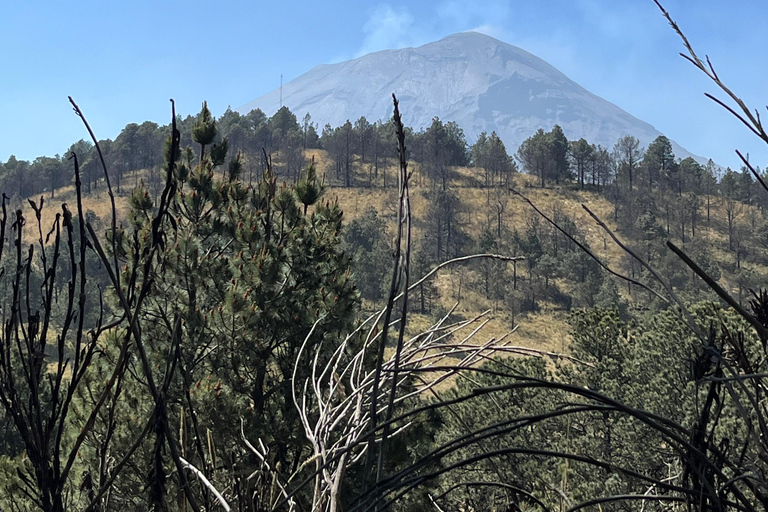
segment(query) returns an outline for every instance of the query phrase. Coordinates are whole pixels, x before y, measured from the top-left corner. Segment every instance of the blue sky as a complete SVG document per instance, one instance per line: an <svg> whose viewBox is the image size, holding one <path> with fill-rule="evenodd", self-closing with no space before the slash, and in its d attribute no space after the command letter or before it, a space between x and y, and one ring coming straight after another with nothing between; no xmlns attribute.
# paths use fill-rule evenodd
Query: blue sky
<svg viewBox="0 0 768 512"><path fill-rule="evenodd" d="M71 143L88 135L68 105L67 94L78 102L100 138L114 138L126 123L149 120L166 124L170 116L169 98L175 98L180 114L195 114L205 99L217 116L229 106L238 107L279 86L281 72L286 82L319 64L341 61L381 49L420 45L459 31L478 30L525 49L549 62L581 85L651 124L694 153L712 158L722 165L739 166L734 148L750 153L750 161L762 167L768 164L768 150L736 121L702 94L716 89L677 53L683 48L651 0L444 0L376 3L336 0L320 2L202 1L7 1L2 2L0 100L3 122L0 126L0 162L12 155L25 159L65 152ZM764 44L764 27L768 25L768 9L763 1L669 0L663 2L701 54L709 54L720 76L751 106L761 108L768 103L768 45Z"/></svg>

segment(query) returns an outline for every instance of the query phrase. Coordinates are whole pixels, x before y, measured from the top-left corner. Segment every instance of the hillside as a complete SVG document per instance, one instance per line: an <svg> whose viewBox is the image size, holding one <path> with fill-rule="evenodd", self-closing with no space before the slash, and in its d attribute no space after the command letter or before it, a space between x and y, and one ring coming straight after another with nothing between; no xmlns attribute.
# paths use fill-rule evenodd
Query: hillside
<svg viewBox="0 0 768 512"><path fill-rule="evenodd" d="M435 279L439 296L439 309L446 311L457 303L456 316L469 318L491 309L490 321L478 341L505 335L514 327L513 344L554 352L568 351L569 327L566 322L569 307L542 297L535 310L512 316L505 300L491 300L478 289L479 272L476 266L445 268ZM571 184L542 188L536 187L537 179L527 174L517 173L512 176L511 187L522 192L546 214L570 219L583 239L606 264L621 273L628 274L628 259L624 253L586 213L580 205L585 204L634 248L642 247L642 241L632 239L620 231L613 217L614 206L603 194L593 190L578 190ZM533 223L538 223L542 233L549 233L549 226L523 201L508 191L481 187L476 177L481 170L471 167L454 167L448 185L462 204L458 218L462 230L474 238L489 227L494 230L498 219L494 204L499 201L505 203L501 221L504 232L523 231ZM348 188L336 185L334 180L329 179L324 199L337 200L343 211L346 225L362 217L367 208L373 207L385 222L391 235L395 224L396 189L377 186ZM727 250L728 222L726 209L720 204L712 210L710 220L699 228L697 239L711 248L713 263L725 269L733 267L734 255ZM414 221L414 245L418 247L424 243L427 228L424 219L430 205L427 195L433 188L428 179L421 177L419 164L410 162L414 174L411 183L412 210ZM738 279L745 271L752 281L768 276L768 267L755 260L743 263L739 272L722 272L720 282L736 296L745 298L746 288ZM99 216L101 229L106 230L110 209L108 195L102 185L92 193L83 195L83 208ZM43 226L50 225L63 202L75 211L74 187L66 186L55 190L55 199L46 198L46 207L43 211ZM314 160L320 176L332 176L333 162L324 150L306 150L305 158ZM558 275L551 280L567 296L577 285L564 275ZM746 223L760 214L755 206L741 205L738 214L739 220ZM116 196L119 222L124 221L128 202L127 188L123 187L123 194ZM642 296L630 296L624 282L615 280L622 301L643 300ZM136 183L148 177L147 170L124 175L125 184ZM425 327L429 322L429 316L416 313L414 328ZM352 165L362 183L366 179L358 160ZM29 243L37 242L37 231L26 230L26 238ZM506 245L496 251L509 255L518 255ZM495 279L511 280L510 268ZM392 161L380 171L393 173ZM466 252L481 252L475 247L466 247ZM374 305L366 300L365 307L370 309ZM677 263L679 270L685 273L681 263Z"/></svg>
<svg viewBox="0 0 768 512"><path fill-rule="evenodd" d="M560 352L567 344L567 327L564 312L552 310L534 314L521 321L514 335L513 344L544 350ZM391 231L396 222L393 207L396 202L396 190L392 188L382 189L347 188L330 185L326 190L324 198L338 201L344 213L345 224L359 217L367 207L372 206L385 218ZM45 206L42 212L42 222L44 229L52 224L57 213L61 212L61 203L66 203L71 211L77 212L74 185L54 189L54 199L50 199L50 193L44 196ZM90 195L83 194L83 209L95 213L101 219L98 224L103 232L107 230L111 207L106 190L103 186ZM457 309L457 314L469 318L493 307L489 302L473 291L465 291ZM446 269L435 278L440 292L440 302L446 310L455 304L453 273ZM512 328L507 317L501 314L493 314L478 342L507 334ZM483 189L463 186L460 190L460 196L468 209L473 209L485 202ZM426 201L421 192L427 188L415 180L411 190L414 215L418 220L426 208ZM306 158L314 158L321 175L329 171L330 163L326 152L321 150L308 150ZM115 201L118 213L118 225L125 221L128 207L128 191L117 195ZM507 222L521 219L530 214L520 202L512 202ZM126 183L133 183L148 176L145 170L132 172L125 175ZM577 195L572 198L565 198L564 208L570 211L579 209ZM25 231L26 243L38 243L37 227ZM429 321L428 317L416 315L413 328L427 327ZM414 240L418 243L423 230L416 222ZM472 172L471 168L457 169L457 176L468 175ZM521 175L516 177L521 185L529 181L529 176ZM468 219L469 230L476 230L478 223ZM600 211L609 206L598 202L596 208ZM533 196L545 200L551 194ZM39 202L40 197L29 198ZM597 199L585 197L589 202ZM25 199L20 206L27 204Z"/></svg>

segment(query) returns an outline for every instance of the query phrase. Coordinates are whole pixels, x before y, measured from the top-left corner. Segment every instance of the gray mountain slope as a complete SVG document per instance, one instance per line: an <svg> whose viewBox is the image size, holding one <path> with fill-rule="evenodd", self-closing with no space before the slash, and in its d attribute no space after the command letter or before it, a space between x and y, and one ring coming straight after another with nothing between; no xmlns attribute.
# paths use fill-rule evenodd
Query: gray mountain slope
<svg viewBox="0 0 768 512"><path fill-rule="evenodd" d="M497 131L510 153L539 128L548 130L558 123L570 140L582 138L611 149L617 140L624 135L635 135L645 147L661 133L652 126L634 117L613 104L589 92L543 60L521 49L476 32L455 34L420 47L375 52L353 60L317 67L283 85L283 102L300 120L307 112L321 128L327 123L335 127L364 115L371 122L392 116L391 93L395 93L400 101L405 124L417 129L429 126L434 115L445 121L456 121L462 128L471 144L482 131ZM258 107L271 116L280 106L280 91L277 89L237 109L242 114ZM703 164L704 159L691 154L673 141L673 148L677 157L693 156Z"/></svg>

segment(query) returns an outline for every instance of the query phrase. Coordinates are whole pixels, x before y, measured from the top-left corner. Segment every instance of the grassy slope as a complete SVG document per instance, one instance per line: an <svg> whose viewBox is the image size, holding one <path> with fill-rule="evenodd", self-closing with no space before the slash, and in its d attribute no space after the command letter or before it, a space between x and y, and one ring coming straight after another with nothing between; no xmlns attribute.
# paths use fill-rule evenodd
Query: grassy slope
<svg viewBox="0 0 768 512"><path fill-rule="evenodd" d="M614 269L620 270L624 254L588 216L580 206L584 203L614 229L611 214L614 208L607 200L593 192L574 190L564 187L542 189L534 186L536 180L529 175L519 174L514 176L513 187L522 191L547 214L551 214L555 205L574 220L595 252ZM512 344L559 352L567 350L569 339L565 312L544 305L541 312L518 319L519 326L510 338ZM394 232L396 209L396 189L391 186L396 171L390 167L387 171L390 188L381 188L381 176L377 188L345 188L330 186L325 197L338 200L348 222L361 215L367 206L373 206L390 225L390 233ZM476 169L457 167L451 184L465 208L462 218L463 229L475 237L489 221L495 224L495 214L489 207L488 190L476 186ZM714 204L710 225L703 218L696 238L703 237L715 247L714 257L721 262L733 262L733 255L719 248L727 246L727 226L724 209ZM57 212L61 212L61 203L65 201L72 212L76 210L74 187L70 185L56 190L53 200L46 194L43 215L44 234L53 221ZM511 194L506 193L506 207L502 219L506 226L523 229L532 212L529 206ZM476 292L462 286L461 299L456 312L467 318L492 308L493 304ZM106 228L111 210L109 199L104 183L99 183L99 187L92 194L83 196L83 208L98 214ZM418 219L422 217L427 205L422 191L426 190L426 184L421 182L417 169L411 184L412 213L416 220L413 238L418 241L422 234ZM459 275L447 268L436 277L443 307L449 309L455 304ZM476 340L479 344L492 337L497 338L507 334L511 327L508 317L504 312L491 316L491 320ZM123 194L115 197L119 220L126 213L129 189L144 173L125 176ZM314 157L320 176L331 176L333 172L328 156L321 150L309 150L306 157ZM38 240L37 228L29 223L25 238L29 244ZM430 320L417 315L413 320L415 328L427 327ZM753 265L749 268L759 276L768 275L765 267ZM750 213L750 208L745 206L740 214L746 218ZM357 176L359 182L367 182L367 174ZM725 280L724 284L734 286Z"/></svg>
<svg viewBox="0 0 768 512"><path fill-rule="evenodd" d="M580 205L584 203L599 215L607 219L613 207L595 193L566 190L541 189L532 187L536 180L524 173L514 176L514 188L521 190L547 213L551 213L552 207L556 202L564 213L575 219L592 247L603 247L604 236L598 226L587 217ZM511 338L511 343L542 350L561 352L567 349L569 341L565 312L544 306L541 312L517 319L519 326ZM489 204L488 189L477 187L474 177L477 173L473 168L456 168L451 184L465 209L461 219L464 231L476 236L488 222L496 223L496 216ZM392 188L330 188L327 197L337 198L344 212L347 222L362 214L367 206L372 205L389 221L391 233L395 226L396 189ZM501 220L505 226L525 229L525 223L533 213L530 207L510 193L505 193L506 207ZM493 304L480 294L464 287L457 312L466 318L493 308ZM459 277L447 268L436 278L443 307L447 309L455 304ZM497 338L507 334L512 326L507 314L495 314L476 341L481 343L492 337ZM422 193L427 187L416 170L411 185L411 197L413 216L417 219L422 217L427 205ZM601 255L615 266L620 260L623 254L618 247L608 244ZM321 151L312 151L319 169L329 174L333 171L327 167L328 158ZM414 240L418 240L421 234L419 223L415 221ZM390 180L394 175L394 169L388 169ZM426 326L427 320L422 318L420 324ZM368 180L361 176L360 181Z"/></svg>
<svg viewBox="0 0 768 512"><path fill-rule="evenodd" d="M594 252L613 269L622 273L626 257L624 253L582 208L582 204L587 206L616 233L616 226L612 219L613 207L609 201L596 192L575 190L571 187L538 188L538 179L525 174L516 174L512 186L523 193L549 216L557 207L575 222ZM520 325L513 336L513 343L544 350L559 351L567 350L569 338L565 312L543 305L542 311L518 320ZM495 227L495 215L488 202L488 190L478 186L478 171L471 168L456 168L451 185L461 200L465 210L462 220L464 230L475 237L489 221ZM326 196L338 198L347 222L361 215L367 206L372 205L390 222L390 230L394 230L396 197L394 188L337 188L329 188ZM706 221L706 208L702 205L696 239L704 242L712 248L712 258L724 267L734 266L735 255L727 250L727 222L725 208L713 197L710 222ZM506 227L524 230L527 220L534 214L528 204L511 194L506 194L507 204L502 219ZM494 306L478 293L464 289L458 311L466 318ZM446 269L437 278L443 306L449 308L455 303L456 276ZM411 193L413 216L419 219L427 206L422 191L426 189L426 184L420 183L417 166L411 184ZM503 335L512 327L504 313L495 316L485 329L478 341ZM330 176L334 172L324 151L313 149L312 153L320 171ZM768 268L760 264L744 263L743 267L754 273L758 280L768 278ZM743 205L737 221L748 224L750 216L760 217L756 207ZM724 275L719 282L736 297L737 286L732 276ZM620 238L632 247L639 245L619 233ZM367 183L368 175L359 174L357 183ZM396 170L387 170L390 184ZM421 236L417 221L414 238ZM570 283L557 283L567 290ZM621 293L626 294L626 287L620 286Z"/></svg>

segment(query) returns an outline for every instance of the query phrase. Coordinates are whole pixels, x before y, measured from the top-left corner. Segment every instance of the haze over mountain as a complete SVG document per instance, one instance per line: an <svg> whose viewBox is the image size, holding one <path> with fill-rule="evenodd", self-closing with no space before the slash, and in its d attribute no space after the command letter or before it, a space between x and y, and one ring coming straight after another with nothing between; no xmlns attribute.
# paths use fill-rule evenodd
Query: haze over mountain
<svg viewBox="0 0 768 512"><path fill-rule="evenodd" d="M548 130L558 123L569 139L583 138L611 149L618 138L628 134L636 136L645 147L661 133L649 124L636 118L615 105L589 92L543 60L519 48L477 32L464 32L415 48L379 51L349 61L318 66L285 84L282 91L282 103L301 119L308 112L321 129L326 123L337 126L364 116L370 121L388 118L392 113L391 93L395 93L400 101L404 122L417 129L429 126L434 115L445 121L456 121L462 128L471 144L482 131L497 131L511 153L539 128ZM242 114L258 107L271 116L280 106L280 90L276 89L237 109ZM673 141L672 145L677 157L693 156L703 163L704 158L693 155Z"/></svg>

